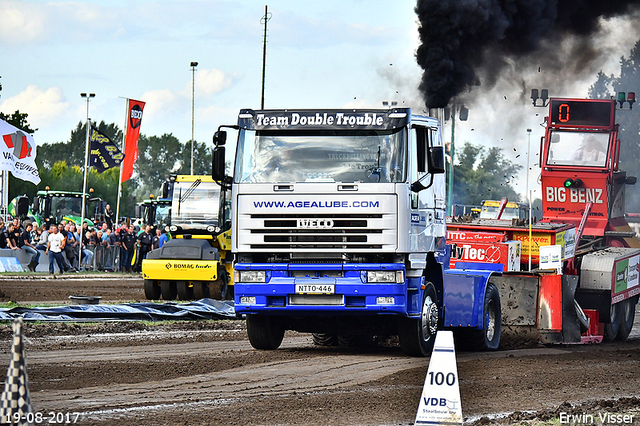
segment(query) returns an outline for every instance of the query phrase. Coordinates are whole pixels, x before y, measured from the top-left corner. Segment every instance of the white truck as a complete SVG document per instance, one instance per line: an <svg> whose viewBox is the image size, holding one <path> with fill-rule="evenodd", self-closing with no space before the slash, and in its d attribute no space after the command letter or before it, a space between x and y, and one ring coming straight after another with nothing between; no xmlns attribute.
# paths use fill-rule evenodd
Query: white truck
<svg viewBox="0 0 640 426"><path fill-rule="evenodd" d="M464 327L469 341L478 348L496 349L500 339L500 302L498 292L488 278L497 270L488 265L468 265L466 270L449 270L449 249L446 244L446 210L443 144L439 120L423 115L414 115L408 107L379 110L240 110L237 125L223 126L239 130L232 187L232 250L236 260L234 276L236 314L246 316L248 336L253 348L274 350L281 344L285 330L312 332L317 344L364 344L379 336L398 335L401 347L408 355L429 355L438 326ZM214 136L213 179L219 181L224 177L226 132L219 129Z"/></svg>

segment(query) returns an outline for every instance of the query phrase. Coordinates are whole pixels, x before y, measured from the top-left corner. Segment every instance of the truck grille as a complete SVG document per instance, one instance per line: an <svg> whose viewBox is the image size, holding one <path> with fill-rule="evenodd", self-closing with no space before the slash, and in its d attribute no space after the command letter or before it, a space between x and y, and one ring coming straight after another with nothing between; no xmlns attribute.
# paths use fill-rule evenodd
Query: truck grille
<svg viewBox="0 0 640 426"><path fill-rule="evenodd" d="M345 214L311 215L283 215L255 214L249 216L253 225L248 231L251 235L251 249L287 250L308 249L328 250L371 249L382 249L384 244L383 234L393 229L385 218L385 214Z"/></svg>

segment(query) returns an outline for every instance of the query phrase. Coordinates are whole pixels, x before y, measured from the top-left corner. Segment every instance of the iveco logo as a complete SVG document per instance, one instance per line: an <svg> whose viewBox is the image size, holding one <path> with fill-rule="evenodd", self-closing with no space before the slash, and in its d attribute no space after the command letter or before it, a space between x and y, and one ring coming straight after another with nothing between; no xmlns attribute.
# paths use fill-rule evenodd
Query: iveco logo
<svg viewBox="0 0 640 426"><path fill-rule="evenodd" d="M334 221L329 219L297 219L297 228L312 228L316 229L323 228L333 228L334 224Z"/></svg>

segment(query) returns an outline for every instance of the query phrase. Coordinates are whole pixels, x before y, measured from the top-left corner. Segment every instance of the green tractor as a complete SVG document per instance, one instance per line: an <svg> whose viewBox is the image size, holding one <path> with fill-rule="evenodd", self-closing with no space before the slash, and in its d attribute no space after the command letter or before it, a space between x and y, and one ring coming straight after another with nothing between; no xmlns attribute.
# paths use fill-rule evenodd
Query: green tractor
<svg viewBox="0 0 640 426"><path fill-rule="evenodd" d="M63 220L80 224L82 216L82 199L83 195L81 192L61 191L52 191L47 187L45 190L37 192L32 204L27 210L26 214L24 214L24 199L27 196L21 196L14 198L10 204L8 213L14 216L26 216L39 226L46 225L48 229L50 223L59 223ZM90 226L99 225L105 220L104 213L107 202L98 197L92 197L93 189L89 193L84 193L85 201L85 207L84 222ZM14 208L12 212L12 204Z"/></svg>

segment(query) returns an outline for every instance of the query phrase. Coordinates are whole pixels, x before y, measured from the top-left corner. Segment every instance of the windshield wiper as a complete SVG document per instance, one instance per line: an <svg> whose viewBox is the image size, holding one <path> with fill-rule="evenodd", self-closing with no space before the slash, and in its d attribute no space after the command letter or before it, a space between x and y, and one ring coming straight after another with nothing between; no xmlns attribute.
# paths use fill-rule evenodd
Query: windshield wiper
<svg viewBox="0 0 640 426"><path fill-rule="evenodd" d="M178 206L178 210L177 214L179 218L180 214L180 211L181 203L187 199L194 191L201 182L201 178L200 180L199 178L194 181L190 187L186 190L184 195L182 194L182 190L181 186L179 189Z"/></svg>

